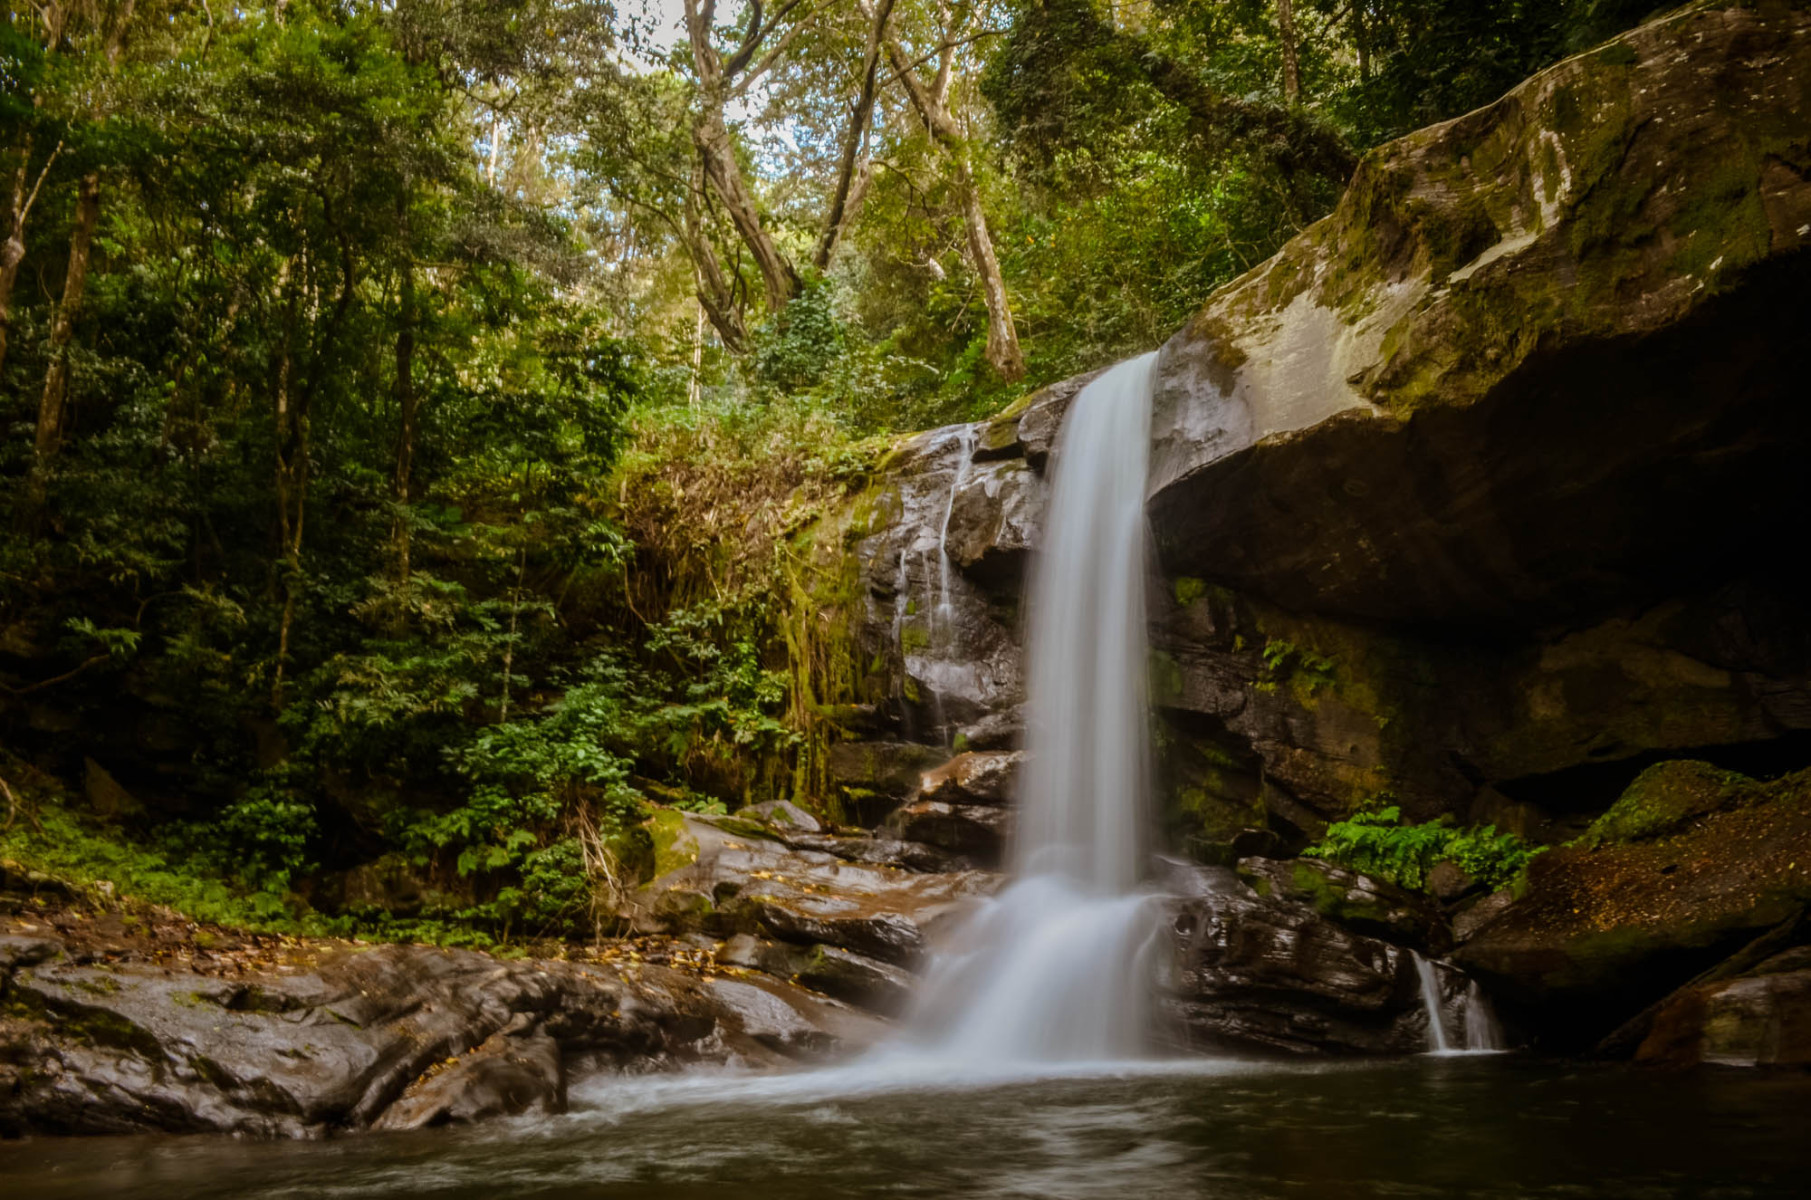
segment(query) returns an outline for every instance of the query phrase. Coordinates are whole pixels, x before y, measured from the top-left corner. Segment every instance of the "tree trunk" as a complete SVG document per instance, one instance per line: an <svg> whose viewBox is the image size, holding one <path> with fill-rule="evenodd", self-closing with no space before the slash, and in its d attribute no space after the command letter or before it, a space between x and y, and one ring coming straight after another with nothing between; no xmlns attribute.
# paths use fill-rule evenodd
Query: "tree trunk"
<svg viewBox="0 0 1811 1200"><path fill-rule="evenodd" d="M1007 292L995 252L978 189L964 151L952 151L952 175L961 200L971 260L980 278L988 317L986 358L1005 381L1016 381L1024 376L1025 365Z"/></svg>
<svg viewBox="0 0 1811 1200"><path fill-rule="evenodd" d="M0 243L0 368L4 367L10 318L10 298L25 251L24 234L26 218L28 214L26 183L28 172L31 142L27 137L10 191L5 240Z"/></svg>
<svg viewBox="0 0 1811 1200"><path fill-rule="evenodd" d="M1297 40L1293 17L1293 0L1277 0L1277 22L1282 55L1283 93L1286 105L1293 107L1300 102L1300 79Z"/></svg>
<svg viewBox="0 0 1811 1200"><path fill-rule="evenodd" d="M757 204L743 176L724 117L736 75L745 69L763 34L761 6L754 7L745 44L726 63L713 44L715 0L685 0L685 24L699 83L698 110L691 133L699 154L705 180L720 199L743 244L749 249L761 276L769 313L780 313L799 290L800 282L796 271L761 223ZM708 299L706 305L715 322L717 314ZM708 239L689 239L695 247ZM721 274L713 259L710 269Z"/></svg>
<svg viewBox="0 0 1811 1200"><path fill-rule="evenodd" d="M98 221L100 198L99 173L88 173L80 181L76 214L62 296L52 328L50 340L50 362L39 406L34 447L37 473L45 471L58 449L69 376L68 347L84 296L93 236Z"/></svg>
<svg viewBox="0 0 1811 1200"><path fill-rule="evenodd" d="M798 291L800 284L796 271L761 223L757 205L743 178L723 116L721 99L707 93L693 135L703 163L705 177L723 204L729 218L754 259L762 278L768 312L780 313Z"/></svg>
<svg viewBox="0 0 1811 1200"><path fill-rule="evenodd" d="M273 710L282 711L285 673L290 637L296 611L301 571L300 551L305 511L308 427L305 413L299 412L298 397L292 396L293 346L298 304L296 290L290 288L291 263L286 259L279 271L276 290L285 310L276 366L274 396L274 428L275 440L274 487L278 510L279 549L282 557L284 604L279 626L279 639L272 689Z"/></svg>
<svg viewBox="0 0 1811 1200"><path fill-rule="evenodd" d="M411 501L412 464L418 424L418 396L413 375L416 329L416 313L413 254L406 246L401 270L399 326L395 346L395 393L399 415L398 439L393 487L396 512L394 532L397 559L396 568L398 582L406 587L411 573L411 523L408 508ZM405 207L401 222L404 239L408 236L408 221Z"/></svg>
<svg viewBox="0 0 1811 1200"><path fill-rule="evenodd" d="M951 165L951 176L962 210L971 262L981 281L983 296L988 316L987 360L1005 380L1014 382L1024 376L1025 366L1007 293L969 157L969 147L946 102L954 51L961 27L958 23L946 37L937 77L928 86L917 74L912 60L895 36L885 38L889 59L932 138L944 149ZM875 11L865 3L862 10L872 17Z"/></svg>
<svg viewBox="0 0 1811 1200"><path fill-rule="evenodd" d="M684 207L679 231L694 266L697 299L727 349L736 354L744 353L748 346L748 337L735 287L724 274L714 245L705 226L703 209L705 185L702 166L695 169Z"/></svg>
<svg viewBox="0 0 1811 1200"><path fill-rule="evenodd" d="M32 140L28 135L21 150L19 162L10 191L5 240L0 243L0 368L4 368L10 320L11 295L26 249L24 237L27 218L45 177L61 148L61 143L46 163L35 185L27 191Z"/></svg>
<svg viewBox="0 0 1811 1200"><path fill-rule="evenodd" d="M843 140L837 179L813 263L820 272L827 269L837 244L859 203L858 185L864 192L868 175L865 164L857 164L871 120L877 92L878 67L886 28L895 0L878 0L870 29L859 93Z"/></svg>

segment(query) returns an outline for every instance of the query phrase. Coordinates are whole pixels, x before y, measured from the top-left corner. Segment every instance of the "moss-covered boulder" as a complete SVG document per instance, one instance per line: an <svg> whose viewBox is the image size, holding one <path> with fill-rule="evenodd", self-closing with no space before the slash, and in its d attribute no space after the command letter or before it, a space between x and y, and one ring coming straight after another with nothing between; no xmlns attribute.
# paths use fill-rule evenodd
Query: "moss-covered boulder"
<svg viewBox="0 0 1811 1200"><path fill-rule="evenodd" d="M1676 831L1688 821L1736 805L1752 787L1752 780L1700 761L1678 760L1658 764L1641 773L1608 811L1594 821L1578 843L1587 847L1646 840Z"/></svg>
<svg viewBox="0 0 1811 1200"><path fill-rule="evenodd" d="M1527 628L1589 608L1654 596L1750 553L1761 555L1811 508L1801 461L1811 439L1803 392L1801 300L1811 276L1811 11L1788 3L1733 4L1693 3L1537 75L1495 103L1367 154L1335 212L1221 292L1163 350L1156 390L1150 484L1153 525L1165 569L1259 594L1288 608L1368 618Z"/></svg>
<svg viewBox="0 0 1811 1200"><path fill-rule="evenodd" d="M1282 859L1242 858L1236 868L1237 875L1261 897L1271 897L1307 907L1345 927L1433 955L1443 955L1450 949L1452 937L1439 910L1427 899L1380 880L1313 858Z"/></svg>
<svg viewBox="0 0 1811 1200"><path fill-rule="evenodd" d="M1454 960L1486 980L1519 1016L1559 1048L1586 1048L1641 1010L1768 932L1800 920L1811 900L1811 770L1765 784L1746 784L1737 789L1742 801L1632 841L1554 848L1531 862L1524 892L1458 948Z"/></svg>

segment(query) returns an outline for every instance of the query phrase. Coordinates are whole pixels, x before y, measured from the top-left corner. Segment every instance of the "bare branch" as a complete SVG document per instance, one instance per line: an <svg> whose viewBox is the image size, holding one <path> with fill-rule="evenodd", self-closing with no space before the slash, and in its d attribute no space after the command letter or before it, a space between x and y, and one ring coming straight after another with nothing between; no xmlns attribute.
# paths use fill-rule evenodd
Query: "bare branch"
<svg viewBox="0 0 1811 1200"><path fill-rule="evenodd" d="M825 10L826 6L812 10L795 22L755 65L744 74L741 80L728 94L733 97L743 95L755 81L772 68L797 39Z"/></svg>
<svg viewBox="0 0 1811 1200"><path fill-rule="evenodd" d="M52 166L64 147L64 142L60 140L46 161L31 191L19 209L15 221L16 225L22 226L26 219Z"/></svg>

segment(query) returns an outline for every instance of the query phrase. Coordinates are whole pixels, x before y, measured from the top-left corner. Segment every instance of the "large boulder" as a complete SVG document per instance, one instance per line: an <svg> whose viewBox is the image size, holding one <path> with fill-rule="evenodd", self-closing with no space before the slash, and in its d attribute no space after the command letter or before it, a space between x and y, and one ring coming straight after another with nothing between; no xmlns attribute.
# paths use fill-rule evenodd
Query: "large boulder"
<svg viewBox="0 0 1811 1200"><path fill-rule="evenodd" d="M630 915L640 929L673 933L704 932L721 938L746 933L807 946L828 945L898 966L913 966L921 959L930 936L993 886L995 879L981 873L923 874L895 867L850 861L830 853L795 848L780 841L751 836L739 826L676 811L664 811L650 823L656 851L655 876L631 897Z"/></svg>
<svg viewBox="0 0 1811 1200"><path fill-rule="evenodd" d="M1273 897L1307 907L1349 929L1438 957L1451 949L1452 936L1438 908L1423 896L1315 858L1280 860L1253 857L1238 860L1235 873L1260 897Z"/></svg>
<svg viewBox="0 0 1811 1200"><path fill-rule="evenodd" d="M1195 1052L1253 1051L1290 1054L1402 1054L1428 1050L1431 1040L1414 951L1349 930L1304 903L1258 892L1225 868L1172 869L1164 882L1172 893L1162 904L1165 952L1158 957L1159 1013L1175 1044ZM1445 1028L1461 1029L1458 1004L1465 980L1449 967L1435 964Z"/></svg>
<svg viewBox="0 0 1811 1200"><path fill-rule="evenodd" d="M500 961L480 953L413 947L297 946L255 962L98 961L53 938L9 938L0 965L0 1133L122 1133L148 1131L210 1131L298 1137L372 1126L414 1127L563 1105L567 1061L647 1071L704 1063L764 1066L872 1039L871 1020L837 1002L763 975L742 982L640 962Z"/></svg>
<svg viewBox="0 0 1811 1200"><path fill-rule="evenodd" d="M1654 1065L1689 1066L1705 1063L1732 1066L1811 1066L1811 947L1801 947L1762 962L1752 973L1734 978L1691 986L1669 998L1653 1017L1651 1027L1633 1055L1637 1061Z"/></svg>
<svg viewBox="0 0 1811 1200"><path fill-rule="evenodd" d="M420 1078L372 1126L377 1129L415 1129L446 1124L469 1124L493 1117L519 1115L532 1110L547 1113L563 1112L566 1104L566 1078L560 1045L545 1035L511 1036L512 1029L494 1033L479 1046ZM520 1017L512 1025L527 1024Z"/></svg>
<svg viewBox="0 0 1811 1200"><path fill-rule="evenodd" d="M803 946L764 939L745 933L730 938L716 953L716 960L722 964L762 971L882 1015L895 1015L904 1008L914 981L912 975L899 967L836 947L822 944Z"/></svg>
<svg viewBox="0 0 1811 1200"><path fill-rule="evenodd" d="M955 804L1003 805L1013 799L1024 756L1022 751L973 751L960 754L922 776L917 798Z"/></svg>
<svg viewBox="0 0 1811 1200"><path fill-rule="evenodd" d="M1523 893L1475 931L1453 956L1466 970L1486 980L1519 1020L1557 1049L1585 1049L1630 1017L1765 934L1800 920L1811 900L1811 771L1777 781L1727 788L1722 811L1708 811L1662 835L1645 830L1640 840L1555 848L1532 860Z"/></svg>
<svg viewBox="0 0 1811 1200"><path fill-rule="evenodd" d="M990 804L953 804L931 799L918 799L901 808L889 819L888 828L901 838L930 845L984 865L997 866L1002 860L1013 815L1011 810Z"/></svg>
<svg viewBox="0 0 1811 1200"><path fill-rule="evenodd" d="M1521 629L1634 600L1651 600L1771 548L1772 529L1811 510L1811 480L1793 467L1811 441L1799 363L1782 351L1803 333L1797 303L1811 275L1811 117L1803 100L1811 71L1811 13L1798 6L1699 3L1665 16L1537 75L1494 104L1378 148L1365 157L1334 213L1216 296L1163 350L1156 386L1149 495L1160 555L1170 574L1202 576L1298 609L1361 617Z"/></svg>

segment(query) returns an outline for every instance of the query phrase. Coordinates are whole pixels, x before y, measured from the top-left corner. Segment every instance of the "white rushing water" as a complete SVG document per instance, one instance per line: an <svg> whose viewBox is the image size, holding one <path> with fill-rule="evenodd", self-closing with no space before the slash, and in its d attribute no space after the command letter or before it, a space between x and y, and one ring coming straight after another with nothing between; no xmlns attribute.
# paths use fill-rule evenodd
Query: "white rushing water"
<svg viewBox="0 0 1811 1200"><path fill-rule="evenodd" d="M1435 965L1420 954L1414 953L1414 961L1419 975L1421 995L1429 1029L1430 1053L1443 1056L1499 1053L1505 1048L1500 1026L1484 992L1476 980L1468 983L1461 1009L1462 1030L1465 1043L1463 1047L1455 1046L1447 1028L1443 993Z"/></svg>
<svg viewBox="0 0 1811 1200"><path fill-rule="evenodd" d="M1411 952L1418 972L1422 999L1426 1015L1432 1052L1443 1054L1451 1052L1451 1045L1445 1028L1441 990L1435 966L1419 953Z"/></svg>
<svg viewBox="0 0 1811 1200"><path fill-rule="evenodd" d="M1135 890L1144 868L1148 746L1147 729L1144 502L1153 353L1113 367L1083 389L1070 407L1053 458L1053 489L1028 601L1027 764L1020 788L1010 885L978 913L933 964L907 1023L906 1042L887 1052L898 1061L929 1059L976 1072L1006 1064L1071 1063L1135 1058L1146 1048L1148 999L1143 958L1152 936L1146 896Z"/></svg>
<svg viewBox="0 0 1811 1200"><path fill-rule="evenodd" d="M953 611L951 597L951 561L948 551L948 533L958 494L966 483L970 472L976 437L974 427L965 424L958 429L958 456L939 532L938 545L938 591L933 628L949 629Z"/></svg>
<svg viewBox="0 0 1811 1200"><path fill-rule="evenodd" d="M1477 1053L1495 1053L1503 1050L1505 1045L1500 1025L1482 987L1474 980L1468 987L1463 1012L1467 1051Z"/></svg>

